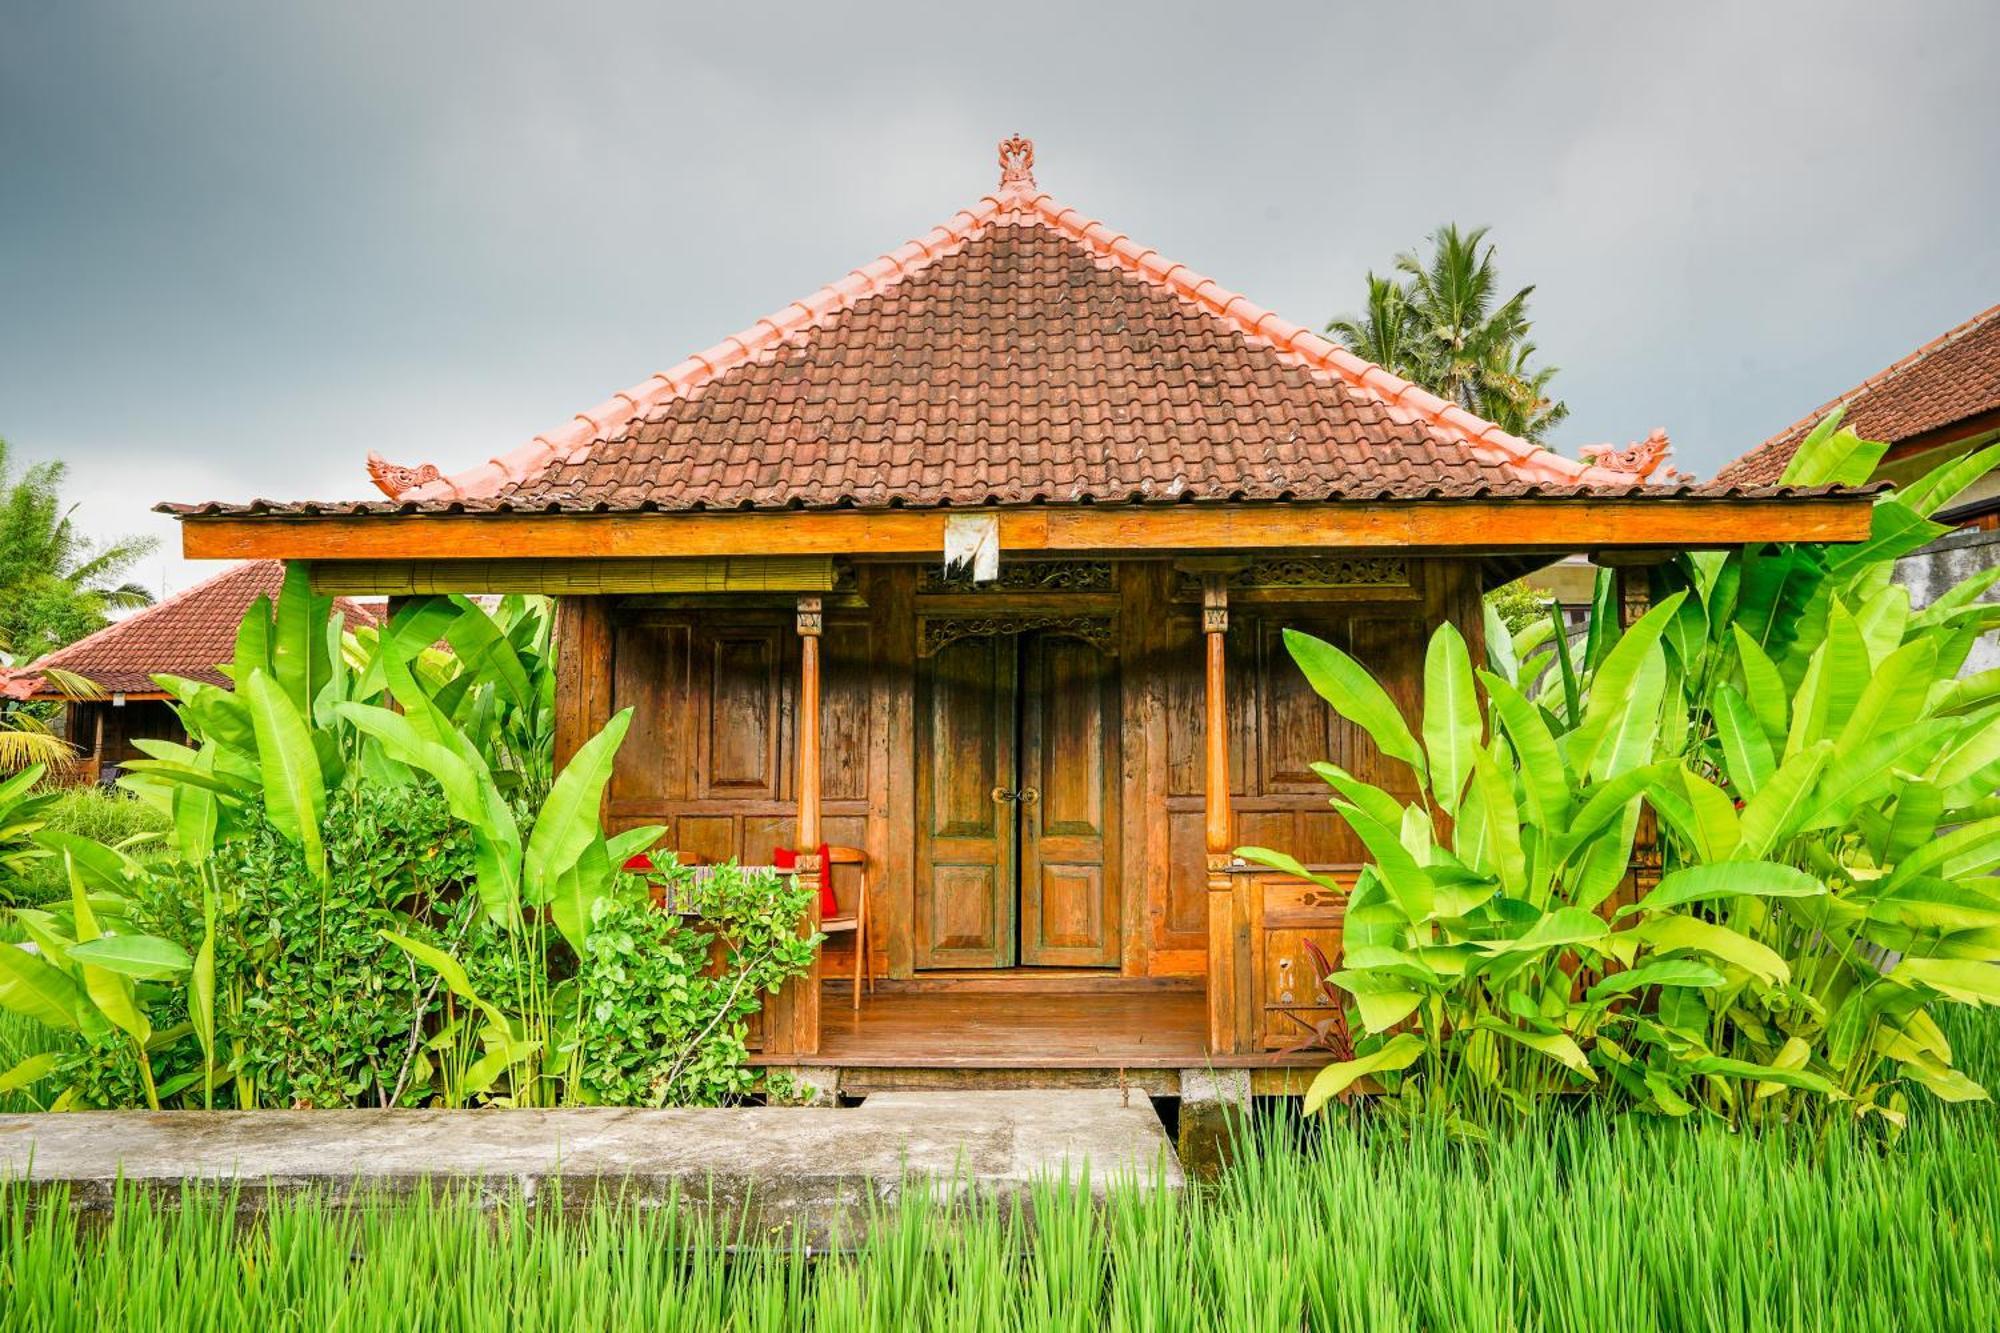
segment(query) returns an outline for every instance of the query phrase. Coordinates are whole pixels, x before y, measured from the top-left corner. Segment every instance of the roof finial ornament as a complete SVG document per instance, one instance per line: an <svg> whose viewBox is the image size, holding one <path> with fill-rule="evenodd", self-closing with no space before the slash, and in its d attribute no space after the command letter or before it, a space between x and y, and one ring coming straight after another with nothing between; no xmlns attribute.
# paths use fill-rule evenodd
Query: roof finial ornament
<svg viewBox="0 0 2000 1333"><path fill-rule="evenodd" d="M412 467L391 464L378 453L370 450L367 460L367 469L371 479L378 488L392 500L400 499L404 492L441 479L440 469L434 464L427 463Z"/></svg>
<svg viewBox="0 0 2000 1333"><path fill-rule="evenodd" d="M1013 188L1032 190L1037 188L1032 171L1034 160L1034 147L1031 140L1017 134L1000 142L998 158L1002 171L999 187L1002 191Z"/></svg>
<svg viewBox="0 0 2000 1333"><path fill-rule="evenodd" d="M1647 480L1666 460L1672 449L1665 428L1655 428L1646 439L1620 449L1608 443L1584 446L1580 451L1580 456L1591 465L1604 470L1631 475L1641 481ZM1668 479L1683 476L1670 465L1665 472Z"/></svg>

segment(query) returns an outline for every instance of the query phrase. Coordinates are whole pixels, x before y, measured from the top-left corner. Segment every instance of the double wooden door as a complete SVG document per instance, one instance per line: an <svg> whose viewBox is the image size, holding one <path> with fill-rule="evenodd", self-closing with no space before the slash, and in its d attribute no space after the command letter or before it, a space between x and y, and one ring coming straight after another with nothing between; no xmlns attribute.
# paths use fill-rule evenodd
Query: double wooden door
<svg viewBox="0 0 2000 1333"><path fill-rule="evenodd" d="M914 962L921 969L1033 966L1116 967L1120 960L1118 846L1118 684L1115 660L1084 640L1042 630L959 639L939 649L920 669Z"/></svg>

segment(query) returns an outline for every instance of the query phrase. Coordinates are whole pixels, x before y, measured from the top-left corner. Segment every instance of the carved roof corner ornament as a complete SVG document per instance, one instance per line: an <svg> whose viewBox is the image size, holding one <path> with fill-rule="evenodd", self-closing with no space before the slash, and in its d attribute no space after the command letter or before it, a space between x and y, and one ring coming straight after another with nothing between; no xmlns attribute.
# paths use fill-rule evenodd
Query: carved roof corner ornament
<svg viewBox="0 0 2000 1333"><path fill-rule="evenodd" d="M1032 171L1034 160L1034 146L1031 140L1017 134L1000 142L998 148L999 165L1002 169L999 190L1020 189L1032 191L1037 188Z"/></svg>
<svg viewBox="0 0 2000 1333"><path fill-rule="evenodd" d="M1608 443L1584 446L1579 452L1584 461L1603 470L1631 475L1637 480L1645 481L1663 464L1673 449L1664 428L1655 428L1645 439L1619 449ZM1674 468L1668 467L1665 476L1670 479L1681 476Z"/></svg>
<svg viewBox="0 0 2000 1333"><path fill-rule="evenodd" d="M409 490L439 480L442 474L436 464L426 463L413 467L391 464L378 453L371 450L367 457L367 470L373 484L392 500L398 499Z"/></svg>

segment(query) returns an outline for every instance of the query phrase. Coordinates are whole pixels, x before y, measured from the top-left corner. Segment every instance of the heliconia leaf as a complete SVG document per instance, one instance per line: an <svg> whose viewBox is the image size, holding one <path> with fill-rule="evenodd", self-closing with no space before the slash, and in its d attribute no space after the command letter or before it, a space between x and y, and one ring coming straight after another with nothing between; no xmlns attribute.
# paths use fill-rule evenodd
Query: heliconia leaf
<svg viewBox="0 0 2000 1333"><path fill-rule="evenodd" d="M1423 1040L1414 1034L1402 1032L1376 1050L1348 1061L1331 1064L1319 1071L1308 1088L1303 1101L1303 1110L1306 1115L1317 1114L1333 1098L1362 1078L1375 1073L1396 1072L1406 1069L1424 1055L1426 1049Z"/></svg>
<svg viewBox="0 0 2000 1333"><path fill-rule="evenodd" d="M1948 720L1937 720L1870 737L1865 743L1835 747L1810 799L1811 810L1798 825L1801 831L1844 825L1858 804L1879 799L1905 778L1898 777L1905 770L1924 771L1954 728Z"/></svg>
<svg viewBox="0 0 2000 1333"><path fill-rule="evenodd" d="M2000 817L1989 817L1959 826L1937 836L1909 853L1892 871L1883 885L1885 891L1920 876L1931 874L1947 879L1957 879L1987 873L2000 867Z"/></svg>
<svg viewBox="0 0 2000 1333"><path fill-rule="evenodd" d="M1780 673L1768 654L1740 625L1731 625L1745 682L1745 696L1753 713L1768 739L1774 743L1789 733L1789 712L1788 693Z"/></svg>
<svg viewBox="0 0 2000 1333"><path fill-rule="evenodd" d="M309 567L304 561L288 561L275 610L275 622L270 641L270 674L302 718L310 716L314 697L327 672L323 627L332 608L332 598L315 594L310 586Z"/></svg>
<svg viewBox="0 0 2000 1333"><path fill-rule="evenodd" d="M380 929L377 934L438 974L448 989L460 998L469 1001L477 1001L478 997L465 970L459 961L443 950L394 931Z"/></svg>
<svg viewBox="0 0 2000 1333"><path fill-rule="evenodd" d="M1908 485L1897 488L1896 497L1915 512L1928 518L1948 504L1968 487L2000 467L2000 444L1990 446L1940 465ZM1989 572L2000 576L2000 566Z"/></svg>
<svg viewBox="0 0 2000 1333"><path fill-rule="evenodd" d="M1723 791L1690 769L1683 768L1679 776L1691 812L1697 848L1704 860L1715 861L1725 860L1733 855L1743 836L1735 805Z"/></svg>
<svg viewBox="0 0 2000 1333"><path fill-rule="evenodd" d="M1853 444L1845 441L1836 443L1834 438L1846 411L1845 405L1833 409L1811 429L1794 452L1781 476L1780 484L1804 486L1827 484L1853 451Z"/></svg>
<svg viewBox="0 0 2000 1333"><path fill-rule="evenodd" d="M1595 913L1579 907L1563 907L1545 914L1527 931L1515 938L1477 941L1477 947L1491 957L1515 953L1530 953L1601 941L1610 934L1611 926Z"/></svg>
<svg viewBox="0 0 2000 1333"><path fill-rule="evenodd" d="M1770 862L1737 861L1686 867L1667 873L1655 888L1634 905L1620 909L1620 916L1643 911L1660 911L1698 901L1717 901L1745 897L1808 897L1826 894L1825 884L1808 873L1791 866Z"/></svg>
<svg viewBox="0 0 2000 1333"><path fill-rule="evenodd" d="M1754 796L1775 769L1776 760L1768 737L1741 693L1732 684L1722 683L1711 694L1712 711L1730 785L1745 801Z"/></svg>
<svg viewBox="0 0 2000 1333"><path fill-rule="evenodd" d="M1655 959L1638 967L1607 976L1589 989L1586 998L1593 1002L1598 1002L1650 986L1712 988L1721 986L1725 979L1721 973L1709 965L1688 959Z"/></svg>
<svg viewBox="0 0 2000 1333"><path fill-rule="evenodd" d="M1583 719L1569 740L1574 771L1610 777L1640 759L1637 733L1644 733L1644 758L1650 758L1651 739L1658 724L1658 709L1665 676L1664 652L1658 646L1667 626L1685 598L1685 592L1676 592L1647 611L1612 646L1590 681Z"/></svg>
<svg viewBox="0 0 2000 1333"><path fill-rule="evenodd" d="M1344 797L1382 824L1393 827L1401 824L1403 813L1403 804L1382 789L1362 781L1338 766L1324 762L1314 762L1310 766L1313 771Z"/></svg>
<svg viewBox="0 0 2000 1333"><path fill-rule="evenodd" d="M1924 712L1931 685L1936 678L1937 644L1932 638L1919 638L1893 651L1876 666L1866 680L1838 736L1836 745L1843 751L1865 743L1870 737L1895 731L1915 723Z"/></svg>
<svg viewBox="0 0 2000 1333"><path fill-rule="evenodd" d="M1481 723L1468 649L1458 630L1446 621L1433 634L1426 652L1422 725L1431 789L1439 807L1448 814L1455 812L1472 769L1472 757L1481 742Z"/></svg>
<svg viewBox="0 0 2000 1333"><path fill-rule="evenodd" d="M1944 807L1942 791L1932 782L1904 782L1898 791L1885 842L1879 857L1881 865L1896 865L1935 835Z"/></svg>
<svg viewBox="0 0 2000 1333"><path fill-rule="evenodd" d="M1357 807L1338 802L1334 805L1366 847L1374 866L1391 896L1413 924L1428 919L1434 907L1434 887L1430 878L1394 833L1366 815Z"/></svg>
<svg viewBox="0 0 2000 1333"><path fill-rule="evenodd" d="M0 1076L0 1094L12 1093L29 1086L48 1076L56 1070L60 1058L53 1052L44 1052L26 1057Z"/></svg>
<svg viewBox="0 0 2000 1333"><path fill-rule="evenodd" d="M1521 819L1510 778L1484 750L1475 752L1473 788L1481 797L1486 824L1486 843L1494 869L1509 897L1524 897L1527 885L1527 869L1522 837Z"/></svg>
<svg viewBox="0 0 2000 1333"><path fill-rule="evenodd" d="M1936 773L1932 779L1942 787L1950 787L1971 777L2000 759L2000 712L1992 717L1972 726L1968 732L1956 739L1943 753Z"/></svg>
<svg viewBox="0 0 2000 1333"><path fill-rule="evenodd" d="M1964 882L1921 877L1898 884L1893 891L1878 896L1868 907L1869 919L1941 934L2000 927L2000 883L1990 891L1977 882Z"/></svg>
<svg viewBox="0 0 2000 1333"><path fill-rule="evenodd" d="M1737 854L1743 860L1754 860L1771 854L1800 831L1817 783L1831 756L1831 743L1823 742L1787 758L1748 802L1741 813L1741 840Z"/></svg>
<svg viewBox="0 0 2000 1333"><path fill-rule="evenodd" d="M1365 731L1384 755L1409 765L1421 779L1428 779L1425 757L1400 710L1371 674L1350 656L1330 644L1302 632L1286 628L1283 636L1288 650L1316 692L1340 713Z"/></svg>
<svg viewBox="0 0 2000 1333"><path fill-rule="evenodd" d="M1581 723L1582 711L1580 680L1570 654L1566 626L1560 604L1552 599L1550 606L1550 617L1552 650L1557 662L1565 704L1564 725L1572 730Z"/></svg>
<svg viewBox="0 0 2000 1333"><path fill-rule="evenodd" d="M1255 846L1245 846L1234 849L1234 856L1252 864L1263 865L1287 875L1316 884L1335 892L1346 892L1345 887L1335 878L1309 869L1290 855L1276 850Z"/></svg>
<svg viewBox="0 0 2000 1333"><path fill-rule="evenodd" d="M254 670L270 671L271 665L271 604L268 596L259 595L246 610L239 624L234 648L233 677L239 685Z"/></svg>
<svg viewBox="0 0 2000 1333"><path fill-rule="evenodd" d="M607 855L613 867L622 867L634 857L650 851L668 831L665 826L649 825L624 830L607 838Z"/></svg>
<svg viewBox="0 0 2000 1333"><path fill-rule="evenodd" d="M603 797L619 749L629 727L634 711L629 707L614 715L597 734L583 744L556 778L539 811L525 849L523 865L524 890L531 901L542 900L553 888L555 880L569 870L593 842L601 840L600 815Z"/></svg>
<svg viewBox="0 0 2000 1333"><path fill-rule="evenodd" d="M1556 1061L1594 1084L1598 1079L1581 1049L1568 1033L1543 1033L1524 1030L1494 1018L1479 1019L1476 1026L1524 1046Z"/></svg>
<svg viewBox="0 0 2000 1333"><path fill-rule="evenodd" d="M1690 1061L1687 1067L1697 1073L1774 1083L1829 1095L1835 1090L1832 1083L1823 1076L1804 1069L1789 1069L1728 1058L1709 1056Z"/></svg>
<svg viewBox="0 0 2000 1333"><path fill-rule="evenodd" d="M90 964L134 979L153 980L169 978L189 970L192 964L185 950L173 941L151 935L103 935L96 939L75 944L68 950L71 961Z"/></svg>
<svg viewBox="0 0 2000 1333"><path fill-rule="evenodd" d="M1889 971L1889 979L1907 984L1922 984L1958 1002L1979 1005L2000 1004L2000 965L1970 960L1905 957Z"/></svg>
<svg viewBox="0 0 2000 1333"><path fill-rule="evenodd" d="M1685 915L1666 915L1645 919L1630 932L1650 944L1657 953L1691 950L1740 968L1767 984L1784 984L1790 980L1790 970L1783 958L1767 946L1725 926Z"/></svg>
<svg viewBox="0 0 2000 1333"><path fill-rule="evenodd" d="M241 686L249 704L264 778L262 786L265 809L273 828L302 847L309 870L323 883L328 875L321 828L326 816L326 792L319 760L304 718L282 689L262 670L253 670Z"/></svg>
<svg viewBox="0 0 2000 1333"><path fill-rule="evenodd" d="M1827 570L1836 579L1871 564L1888 562L1913 553L1951 531L1946 526L1930 521L1893 496L1877 499L1871 513L1871 530L1868 539L1858 543L1827 547Z"/></svg>
<svg viewBox="0 0 2000 1333"><path fill-rule="evenodd" d="M596 905L608 895L615 878L615 868L603 839L597 836L576 859L557 876L549 892L550 914L554 924L580 958L583 954Z"/></svg>
<svg viewBox="0 0 2000 1333"><path fill-rule="evenodd" d="M1570 778L1559 749L1540 711L1527 701L1514 686L1489 673L1481 673L1490 704L1518 759L1517 768L1531 821L1543 829L1553 830L1565 819L1571 800Z"/></svg>
<svg viewBox="0 0 2000 1333"><path fill-rule="evenodd" d="M80 1011L86 1003L82 993L69 975L18 945L0 943L0 1007L48 1026L75 1031L83 1026Z"/></svg>
<svg viewBox="0 0 2000 1333"><path fill-rule="evenodd" d="M483 608L465 598L453 598L461 613L446 630L445 635L466 674L476 680L489 680L518 707L530 706L531 686L527 671L513 645Z"/></svg>

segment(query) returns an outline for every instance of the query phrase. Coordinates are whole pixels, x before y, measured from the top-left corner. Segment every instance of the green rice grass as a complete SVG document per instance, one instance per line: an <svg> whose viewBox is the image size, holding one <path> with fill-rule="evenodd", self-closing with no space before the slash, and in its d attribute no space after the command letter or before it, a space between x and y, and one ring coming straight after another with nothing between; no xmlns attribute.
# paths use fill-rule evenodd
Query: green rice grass
<svg viewBox="0 0 2000 1333"><path fill-rule="evenodd" d="M450 1194L333 1209L295 1197L241 1226L228 1196L201 1190L163 1201L129 1193L108 1222L80 1222L61 1205L31 1213L23 1193L0 1188L0 1325L10 1330L371 1329L929 1330L1543 1330L1986 1330L2000 1328L2000 1122L1992 1106L1926 1107L1892 1146L1845 1127L1751 1135L1587 1113L1503 1127L1484 1143L1394 1132L1358 1120L1266 1125L1217 1187L1201 1193L1119 1192L1103 1208L1059 1182L1036 1188L1032 1224L990 1203L946 1206L918 1188L877 1209L852 1251L814 1256L795 1232L746 1237L722 1219L600 1203L571 1216L520 1205L489 1212ZM1991 1080L2000 1046L1992 1024L1954 1024L1962 1064Z"/></svg>

